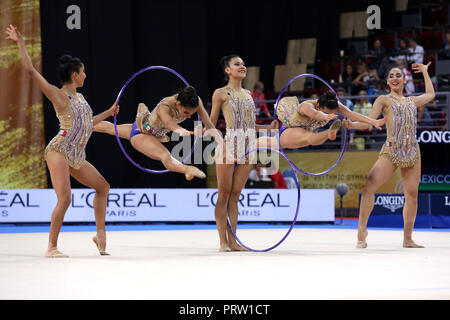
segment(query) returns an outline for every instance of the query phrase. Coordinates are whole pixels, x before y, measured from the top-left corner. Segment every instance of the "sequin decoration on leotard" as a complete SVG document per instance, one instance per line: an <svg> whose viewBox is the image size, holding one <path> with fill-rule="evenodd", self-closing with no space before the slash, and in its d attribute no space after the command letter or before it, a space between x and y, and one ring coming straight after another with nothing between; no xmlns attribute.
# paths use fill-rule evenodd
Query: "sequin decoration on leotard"
<svg viewBox="0 0 450 320"><path fill-rule="evenodd" d="M253 152L245 157L244 156L245 154L255 148L256 134L255 129L256 117L255 104L250 94L245 90L236 91L226 86L227 99L222 106L222 110L226 124L226 132L225 139L227 152L239 163L242 163L250 161L252 164L256 154Z"/></svg>
<svg viewBox="0 0 450 320"><path fill-rule="evenodd" d="M171 97L167 97L161 100L153 110L150 113L145 105L139 106L137 115L136 120L138 127L141 133L148 134L156 137L163 143L170 141L170 138L166 135L171 131L166 128L163 122L159 116L157 112L158 108L163 104L169 106L169 113L172 117L173 121L178 124L184 121L186 117L181 117L176 106L176 102L177 94Z"/></svg>
<svg viewBox="0 0 450 320"><path fill-rule="evenodd" d="M393 104L383 109L383 115L389 119L386 124L387 132L387 140L380 153L382 155L387 155L393 164L402 168L414 166L420 156L420 151L418 142L416 138L417 112L417 108L411 97L407 97L405 103L401 103L398 99L392 96L388 96L393 100Z"/></svg>
<svg viewBox="0 0 450 320"><path fill-rule="evenodd" d="M69 166L78 169L85 163L85 148L93 129L93 121L92 110L82 94L78 93L75 95L68 94L69 102L66 108L56 113L60 123L60 133L57 135L50 141L45 150L45 155L51 150L59 152L63 154Z"/></svg>
<svg viewBox="0 0 450 320"><path fill-rule="evenodd" d="M298 111L300 104L297 97L285 97L280 100L277 107L277 118L281 121L283 125L289 128L302 128L308 131L312 131L323 126L327 124L327 121L317 121L301 115ZM314 100L310 100L306 102L309 102L315 106L316 104Z"/></svg>

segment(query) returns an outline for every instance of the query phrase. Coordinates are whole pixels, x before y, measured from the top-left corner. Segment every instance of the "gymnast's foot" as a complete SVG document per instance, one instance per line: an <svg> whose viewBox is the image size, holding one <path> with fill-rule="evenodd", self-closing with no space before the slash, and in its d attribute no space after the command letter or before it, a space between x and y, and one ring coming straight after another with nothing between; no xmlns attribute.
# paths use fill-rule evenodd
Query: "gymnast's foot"
<svg viewBox="0 0 450 320"><path fill-rule="evenodd" d="M191 180L195 177L202 179L205 179L206 177L205 173L196 167L194 166L187 166L187 171L185 174L186 180L190 181Z"/></svg>
<svg viewBox="0 0 450 320"><path fill-rule="evenodd" d="M104 233L100 233L93 237L92 240L95 244L96 245L100 255L111 255L107 252L106 251L106 236Z"/></svg>
<svg viewBox="0 0 450 320"><path fill-rule="evenodd" d="M64 254L57 249L57 247L49 247L45 255L46 258L68 258L68 256Z"/></svg>
<svg viewBox="0 0 450 320"><path fill-rule="evenodd" d="M219 250L219 252L230 252L232 251L228 245L229 244L224 244L223 246L221 243Z"/></svg>
<svg viewBox="0 0 450 320"><path fill-rule="evenodd" d="M412 240L404 240L403 244L403 248L423 248L425 247L417 244Z"/></svg>
<svg viewBox="0 0 450 320"><path fill-rule="evenodd" d="M144 103L139 103L137 112L136 119L137 126L141 133L142 132L146 132L145 128L144 127L145 123L147 123L149 119L150 113L148 109Z"/></svg>
<svg viewBox="0 0 450 320"><path fill-rule="evenodd" d="M249 251L243 247L236 242L232 243L229 243L229 247L231 251Z"/></svg>
<svg viewBox="0 0 450 320"><path fill-rule="evenodd" d="M362 230L358 229L358 237L357 235L358 240L357 243L356 248L367 248L367 244L366 239L368 235L368 233L367 229Z"/></svg>
<svg viewBox="0 0 450 320"><path fill-rule="evenodd" d="M337 135L337 131L340 129L341 125L341 121L339 119L333 122L328 130L328 139L331 140L335 140Z"/></svg>

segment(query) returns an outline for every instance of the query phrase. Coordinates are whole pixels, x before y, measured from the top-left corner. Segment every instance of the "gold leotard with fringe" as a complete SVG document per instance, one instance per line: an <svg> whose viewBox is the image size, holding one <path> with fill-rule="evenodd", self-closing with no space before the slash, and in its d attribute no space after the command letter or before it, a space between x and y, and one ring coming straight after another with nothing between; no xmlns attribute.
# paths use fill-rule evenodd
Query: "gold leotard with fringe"
<svg viewBox="0 0 450 320"><path fill-rule="evenodd" d="M225 86L227 97L221 108L226 124L226 131L225 140L227 152L239 163L246 163L255 157L257 153L253 152L246 156L244 155L255 148L256 134L255 130L256 118L256 111L254 102L248 90L244 90L244 89L237 91ZM218 147L216 150L216 157L222 154Z"/></svg>
<svg viewBox="0 0 450 320"><path fill-rule="evenodd" d="M45 150L45 155L51 150L61 153L64 157L69 166L78 169L84 164L86 155L84 150L93 130L93 116L91 108L81 93L77 93L76 95L68 94L69 103L62 111L55 111L60 123L60 132L50 141Z"/></svg>
<svg viewBox="0 0 450 320"><path fill-rule="evenodd" d="M308 131L312 131L327 124L327 121L320 121L314 120L300 114L298 110L300 105L298 98L294 96L295 97L285 97L280 100L277 107L277 118L281 121L283 125L289 128L302 128ZM317 107L317 100L307 100L306 102L312 103L316 109Z"/></svg>
<svg viewBox="0 0 450 320"><path fill-rule="evenodd" d="M392 104L388 106L383 107L382 112L384 117L389 118L386 123L387 139L385 144L380 151L380 155L387 158L396 166L403 168L414 166L420 157L420 148L416 137L417 115L417 108L412 98L408 96L403 103L396 98L389 95L388 97L392 100Z"/></svg>

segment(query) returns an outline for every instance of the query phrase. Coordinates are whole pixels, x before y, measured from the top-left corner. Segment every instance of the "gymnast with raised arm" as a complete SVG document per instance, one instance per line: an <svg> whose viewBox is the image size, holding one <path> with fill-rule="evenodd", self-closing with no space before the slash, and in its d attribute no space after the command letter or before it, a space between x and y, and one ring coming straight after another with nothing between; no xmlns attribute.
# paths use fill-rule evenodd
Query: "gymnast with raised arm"
<svg viewBox="0 0 450 320"><path fill-rule="evenodd" d="M52 103L60 123L60 129L57 135L50 141L45 150L45 158L50 174L52 184L57 196L57 203L52 213L48 247L45 256L54 258L69 257L57 249L57 241L65 214L71 202L71 192L70 175L82 184L96 191L93 204L94 208L97 233L93 240L101 255L109 255L106 251L106 238L105 223L107 200L110 186L96 168L86 161L85 148L92 132L93 126L105 119L118 113L119 108L116 103L107 110L93 117L91 108L81 93L77 93L77 89L83 87L84 81L86 77L84 65L80 59L65 55L59 59L58 74L63 87L59 88L51 84L35 69L27 52L23 38L17 28L11 25L6 30L7 38L17 43L22 59L22 65L43 93Z"/></svg>
<svg viewBox="0 0 450 320"><path fill-rule="evenodd" d="M405 204L403 210L404 225L403 248L424 248L412 241L412 234L417 213L418 191L421 174L421 161L419 145L416 137L417 109L433 100L435 96L433 85L428 72L428 65L418 64L413 64L412 68L415 73L422 73L425 81L425 93L418 96L403 97L403 90L407 81L402 70L396 67L392 68L388 74L387 83L390 89L390 94L380 96L376 99L369 117L375 119L382 113L388 120L386 124L387 132L387 139L381 150L379 157L371 169L362 192L359 214L359 221L357 239L357 248L367 248L366 238L368 234L367 227L368 220L374 206L374 194L382 185L390 179L396 169L400 168L404 188ZM367 124L356 122L349 122L349 127L356 129L367 129Z"/></svg>

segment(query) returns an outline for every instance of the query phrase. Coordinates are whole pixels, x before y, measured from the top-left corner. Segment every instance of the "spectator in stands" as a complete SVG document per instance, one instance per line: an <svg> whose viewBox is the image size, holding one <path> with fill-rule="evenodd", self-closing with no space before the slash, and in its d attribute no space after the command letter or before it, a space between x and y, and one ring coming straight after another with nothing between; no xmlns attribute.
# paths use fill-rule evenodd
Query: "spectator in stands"
<svg viewBox="0 0 450 320"><path fill-rule="evenodd" d="M354 106L354 110L353 111L361 114L365 116L368 116L370 113L372 108L372 104L368 101L368 98L363 97L358 99ZM366 96L367 94L368 93L364 90L362 90L358 92L359 97L360 96Z"/></svg>
<svg viewBox="0 0 450 320"><path fill-rule="evenodd" d="M349 99L344 99L343 97L347 95L347 93L344 87L338 87L336 90L336 91L338 95L341 99L342 103L348 107L349 109L353 111L353 106L354 108L353 102Z"/></svg>
<svg viewBox="0 0 450 320"><path fill-rule="evenodd" d="M343 97L347 95L346 92L346 90L342 87L338 87L336 90L337 93L340 99L344 105L345 105L352 111L354 110L354 106L353 102L349 99L344 99ZM355 130L349 130L350 137L349 144L352 145L354 144L354 138ZM342 120L344 118L341 114L337 117Z"/></svg>
<svg viewBox="0 0 450 320"><path fill-rule="evenodd" d="M409 39L409 43L410 47L408 51L413 54L409 57L409 62L413 63L414 64L421 64L423 63L424 55L424 49L422 46L418 45L417 40L413 37Z"/></svg>
<svg viewBox="0 0 450 320"><path fill-rule="evenodd" d="M439 53L439 58L442 59L450 59L450 30L448 30L447 32L446 30L445 38L446 38L443 44Z"/></svg>
<svg viewBox="0 0 450 320"><path fill-rule="evenodd" d="M446 39L444 43L444 49L446 50L450 50L450 30L447 30L446 33Z"/></svg>
<svg viewBox="0 0 450 320"><path fill-rule="evenodd" d="M340 78L340 81L338 82L351 83L357 77L357 73L356 72L351 64L347 64L343 73Z"/></svg>
<svg viewBox="0 0 450 320"><path fill-rule="evenodd" d="M375 81L379 81L380 79L378 75L376 70L368 70L367 64L366 63L362 63L358 65L357 70L358 75L353 81L354 86L351 93L355 94L356 92L369 87L369 83Z"/></svg>
<svg viewBox="0 0 450 320"><path fill-rule="evenodd" d="M417 116L417 120L418 128L416 128L420 131L422 130L426 130L435 129L432 127L436 125L435 124L429 111L429 107L434 104L435 106L436 104L435 100L434 100L429 103L429 104L417 107L417 112L418 110Z"/></svg>
<svg viewBox="0 0 450 320"><path fill-rule="evenodd" d="M261 101L265 101L266 100L263 90L264 92L264 85L261 81L257 81L254 86L254 90L250 93L255 103L257 121L262 119L260 118L271 118L271 115L269 111L267 103L263 102L259 102Z"/></svg>
<svg viewBox="0 0 450 320"><path fill-rule="evenodd" d="M283 175L280 171L275 168L271 168L273 167L269 168L269 176L273 183L275 189L287 189L287 185Z"/></svg>
<svg viewBox="0 0 450 320"><path fill-rule="evenodd" d="M287 178L291 178L295 179L295 174L294 169L293 169L289 167L290 168L285 169L282 173L284 178L286 179Z"/></svg>
<svg viewBox="0 0 450 320"><path fill-rule="evenodd" d="M269 176L268 171L261 162L258 161L254 168L250 173L248 179L256 182L257 181L271 181L271 179Z"/></svg>
<svg viewBox="0 0 450 320"><path fill-rule="evenodd" d="M400 38L398 47L394 50L393 54L390 59L391 61L395 61L400 60L408 61L408 57L409 49L407 41L405 38Z"/></svg>
<svg viewBox="0 0 450 320"><path fill-rule="evenodd" d="M439 100L434 99L429 103L427 105L428 109L430 112L431 117L434 121L435 126L439 126L436 130L441 130L446 131L447 129L447 111L448 113L447 105L442 106L438 104Z"/></svg>
<svg viewBox="0 0 450 320"><path fill-rule="evenodd" d="M411 71L406 68L406 64L405 60L397 60L396 63L397 67L401 70L402 70L406 80L408 81L404 87L404 88L407 94L411 94L415 92L415 88Z"/></svg>
<svg viewBox="0 0 450 320"><path fill-rule="evenodd" d="M433 98L433 100L424 106L418 108L418 123L420 127L429 126L435 126L434 130L446 130L446 114L441 107L437 104L437 100Z"/></svg>
<svg viewBox="0 0 450 320"><path fill-rule="evenodd" d="M350 131L350 139L349 143L352 145L356 145L357 149L361 142L364 147L364 141L368 141L367 137L364 136L371 133L373 129L371 125L368 129L362 130L354 130L354 129ZM363 97L356 100L354 107L354 112L357 112L363 115L368 116L372 109L372 104L368 100L368 98ZM363 90L358 92L358 96L366 96L367 92ZM363 146L360 150L364 150ZM356 134L356 139L355 137Z"/></svg>
<svg viewBox="0 0 450 320"><path fill-rule="evenodd" d="M369 55L373 56L374 61L371 63L370 68L372 70L376 70L378 71L381 66L383 60L386 55L386 50L382 45L381 41L378 39L376 39L373 44L373 49L370 49L368 53L369 53Z"/></svg>

